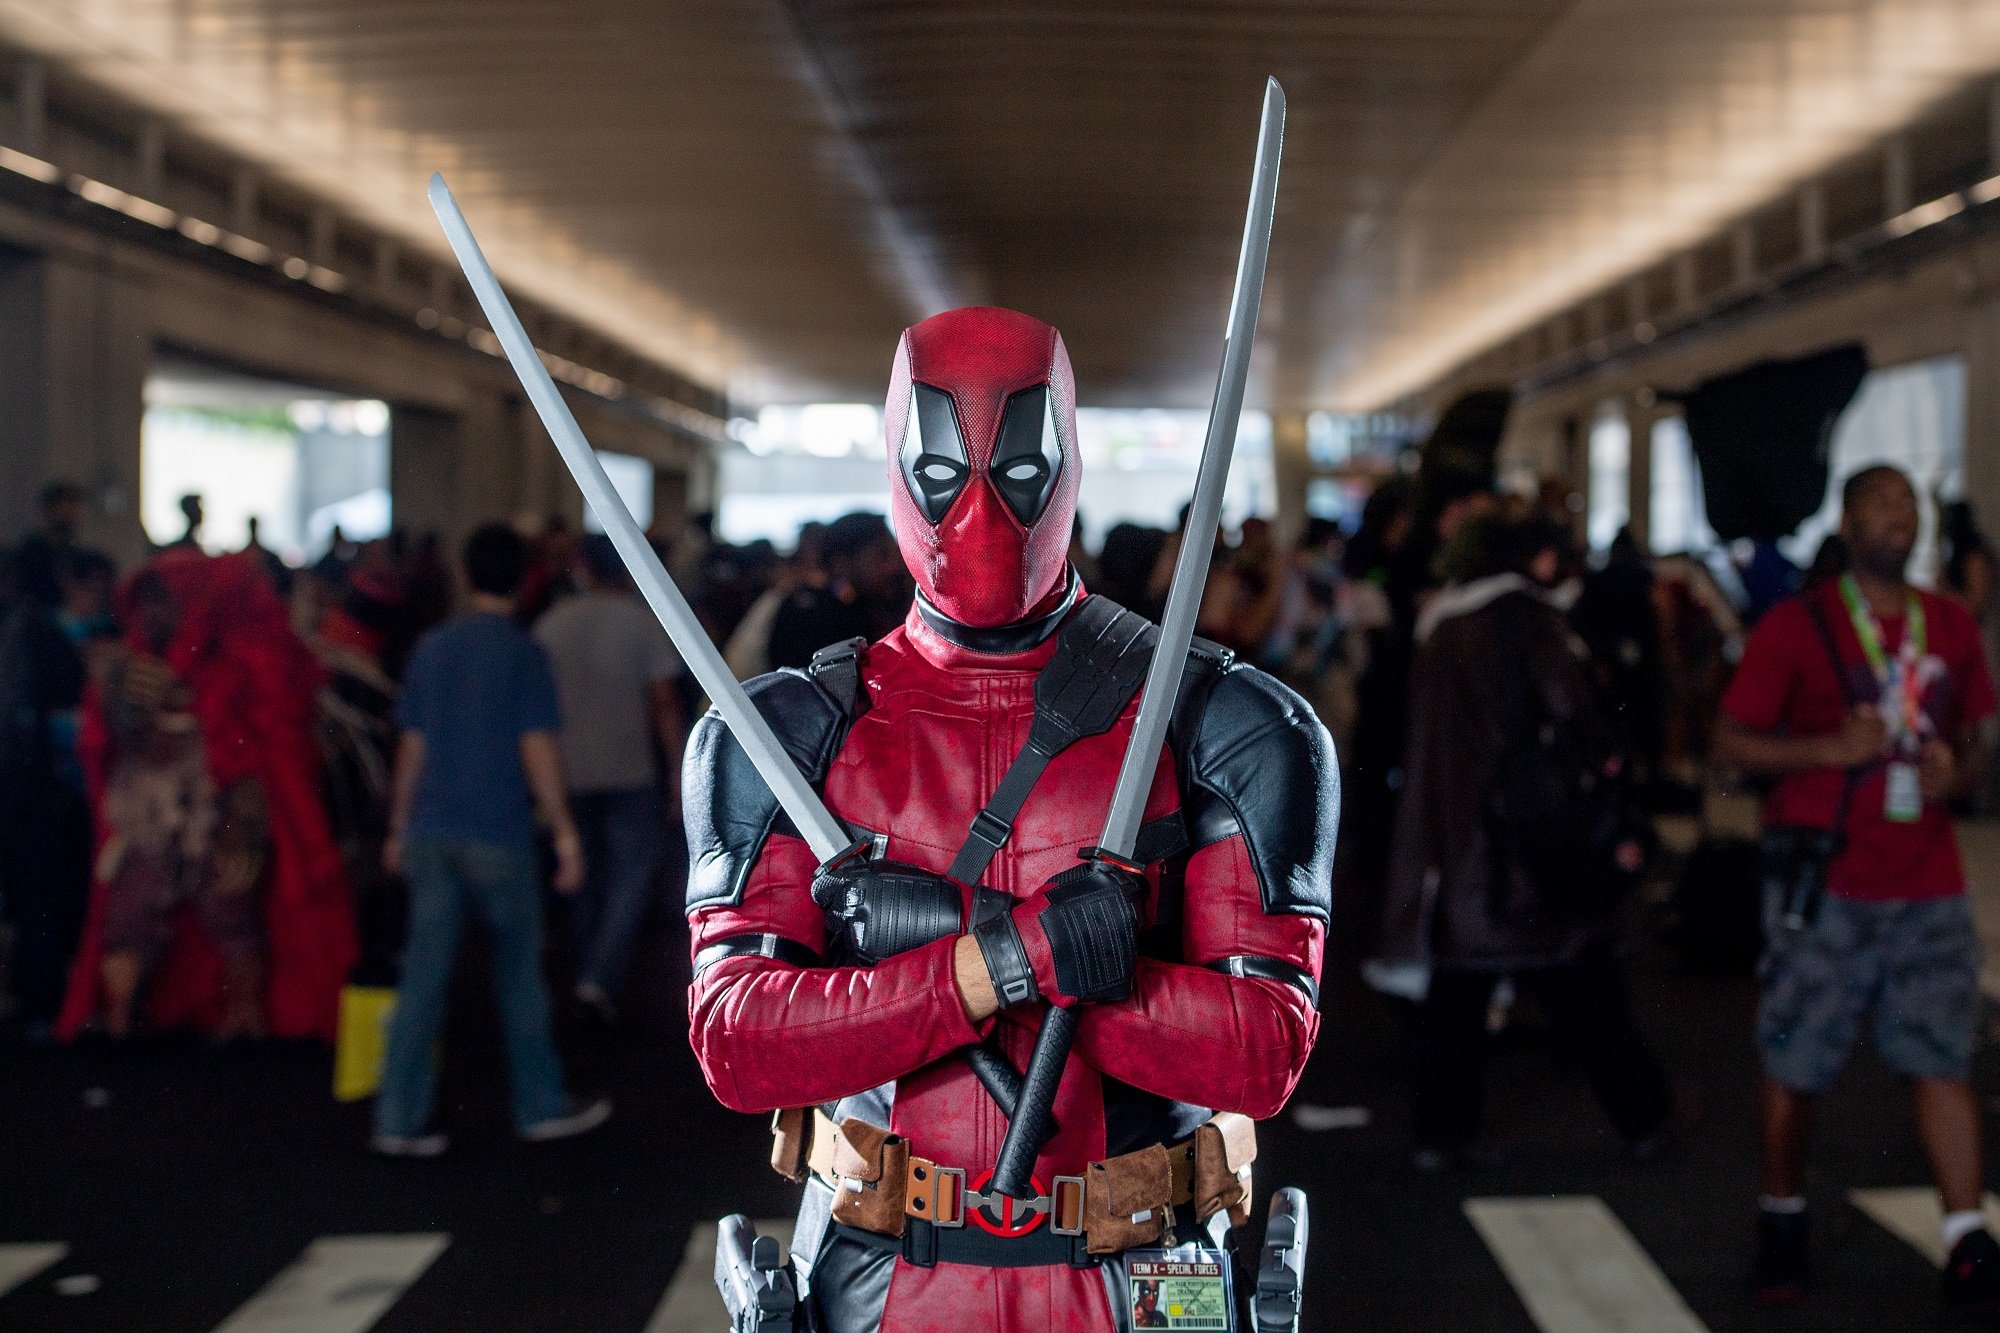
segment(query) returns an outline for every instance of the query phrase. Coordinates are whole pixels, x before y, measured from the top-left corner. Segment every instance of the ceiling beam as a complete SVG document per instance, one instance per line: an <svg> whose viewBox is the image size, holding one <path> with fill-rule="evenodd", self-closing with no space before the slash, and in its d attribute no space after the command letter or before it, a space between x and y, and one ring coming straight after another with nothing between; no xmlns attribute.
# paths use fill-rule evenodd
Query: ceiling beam
<svg viewBox="0 0 2000 1333"><path fill-rule="evenodd" d="M887 261L891 283L901 297L912 323L944 310L977 303L964 285L945 269L937 236L917 226L897 204L884 174L867 146L854 106L842 88L830 64L824 42L800 0L782 0L780 5L802 76L833 133L850 182L860 194L880 253Z"/></svg>

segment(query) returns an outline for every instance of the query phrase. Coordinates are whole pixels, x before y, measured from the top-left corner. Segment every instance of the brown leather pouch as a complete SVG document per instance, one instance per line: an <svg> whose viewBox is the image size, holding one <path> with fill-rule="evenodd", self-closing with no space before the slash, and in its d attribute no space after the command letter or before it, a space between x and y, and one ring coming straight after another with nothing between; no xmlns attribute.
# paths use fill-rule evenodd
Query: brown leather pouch
<svg viewBox="0 0 2000 1333"><path fill-rule="evenodd" d="M904 1230L909 1148L906 1139L851 1116L842 1122L833 1155L835 1186L832 1215L837 1222L881 1235L900 1237Z"/></svg>
<svg viewBox="0 0 2000 1333"><path fill-rule="evenodd" d="M1088 1253L1109 1254L1156 1241L1164 1231L1171 1192L1171 1164L1165 1145L1156 1145L1090 1165L1086 1180L1085 1221Z"/></svg>
<svg viewBox="0 0 2000 1333"><path fill-rule="evenodd" d="M1205 1221L1216 1212L1228 1209L1231 1226L1243 1226L1249 1218L1250 1184L1248 1169L1256 1156L1255 1122L1236 1113L1223 1113L1198 1128L1195 1135L1195 1156L1192 1198L1198 1220Z"/></svg>
<svg viewBox="0 0 2000 1333"><path fill-rule="evenodd" d="M787 1108L774 1112L772 1126L773 1140L771 1165L777 1173L796 1183L804 1181L808 1173L808 1159L813 1122L809 1108Z"/></svg>

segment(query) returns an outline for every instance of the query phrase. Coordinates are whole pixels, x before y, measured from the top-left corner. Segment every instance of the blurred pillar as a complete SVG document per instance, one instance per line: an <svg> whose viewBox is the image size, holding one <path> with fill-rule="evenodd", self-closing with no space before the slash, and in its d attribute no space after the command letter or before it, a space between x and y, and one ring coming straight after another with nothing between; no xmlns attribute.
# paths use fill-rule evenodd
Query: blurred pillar
<svg viewBox="0 0 2000 1333"><path fill-rule="evenodd" d="M1567 482L1572 493L1584 497L1585 504L1577 516L1579 538L1586 532L1590 483L1589 460L1586 428L1579 416L1564 416L1556 427L1556 453L1559 473Z"/></svg>
<svg viewBox="0 0 2000 1333"><path fill-rule="evenodd" d="M580 531L586 506L580 489L574 481L535 409L524 399L509 399L513 428L513 465L509 492L516 510L532 519L533 530L540 531L551 517L561 517L573 531ZM597 448L617 449L603 437L588 406L579 402L579 394L567 393L571 408L585 435Z"/></svg>
<svg viewBox="0 0 2000 1333"><path fill-rule="evenodd" d="M690 461L685 476L686 492L684 502L684 513L715 512L719 507L719 461L714 447L703 447L690 451Z"/></svg>
<svg viewBox="0 0 2000 1333"><path fill-rule="evenodd" d="M453 519L463 534L487 522L507 522L514 518L521 507L521 468L524 402L498 393L474 393L457 416L454 467Z"/></svg>
<svg viewBox="0 0 2000 1333"><path fill-rule="evenodd" d="M1308 414L1298 411L1273 412L1271 419L1273 467L1276 496L1274 534L1280 549L1289 549L1303 534L1306 521L1306 493L1314 471L1308 448Z"/></svg>
<svg viewBox="0 0 2000 1333"><path fill-rule="evenodd" d="M393 520L396 526L415 535L438 532L454 550L460 533L452 512L456 420L450 413L400 404L391 406L390 467Z"/></svg>
<svg viewBox="0 0 2000 1333"><path fill-rule="evenodd" d="M396 525L416 534L438 532L453 552L472 530L487 522L512 520L519 506L520 429L517 418L518 400L496 393L474 393L457 413L402 405L392 407L391 446L391 490Z"/></svg>
<svg viewBox="0 0 2000 1333"><path fill-rule="evenodd" d="M1966 496L1972 503L1983 529L1990 534L2000 531L2000 300L1989 300L1970 308L1966 314L1967 326L1965 340L1967 387L1967 406L1964 460Z"/></svg>
<svg viewBox="0 0 2000 1333"><path fill-rule="evenodd" d="M1628 524L1641 552L1650 550L1650 503L1652 476L1652 435L1654 425L1661 415L1655 395L1651 389L1643 387L1624 399L1624 410L1629 432L1627 491Z"/></svg>
<svg viewBox="0 0 2000 1333"><path fill-rule="evenodd" d="M689 484L686 471L677 465L657 464L653 476L654 519L652 527L654 532L672 539L682 535L687 525Z"/></svg>
<svg viewBox="0 0 2000 1333"><path fill-rule="evenodd" d="M519 405L515 445L518 452L521 483L518 507L523 514L532 515L538 529L550 514L569 512L562 490L575 491L549 435L530 405L523 403Z"/></svg>
<svg viewBox="0 0 2000 1333"><path fill-rule="evenodd" d="M108 264L93 266L16 251L0 252L0 432L9 460L9 486L0 489L0 530L16 535L36 525L38 493L50 481L61 479L81 484L89 501L83 538L129 567L147 552L138 509L141 435L145 381L153 361L149 292L136 276Z"/></svg>

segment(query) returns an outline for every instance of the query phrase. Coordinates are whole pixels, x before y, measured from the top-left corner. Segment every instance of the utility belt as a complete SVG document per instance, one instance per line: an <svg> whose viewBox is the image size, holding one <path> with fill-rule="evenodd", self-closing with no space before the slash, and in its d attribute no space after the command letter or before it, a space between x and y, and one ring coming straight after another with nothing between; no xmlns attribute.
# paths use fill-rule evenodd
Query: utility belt
<svg viewBox="0 0 2000 1333"><path fill-rule="evenodd" d="M1035 1199L1018 1200L985 1190L990 1170L968 1181L967 1168L947 1166L913 1153L909 1140L853 1116L836 1125L822 1110L778 1112L772 1166L796 1181L811 1175L833 1191L832 1221L899 1246L906 1261L924 1267L940 1262L1009 1267L1059 1264L1092 1268L1101 1257L1156 1243L1171 1247L1191 1238L1214 1214L1226 1212L1232 1227L1247 1222L1256 1147L1255 1123L1239 1113L1221 1113L1176 1143L1154 1145L1088 1165L1081 1175L1058 1175L1046 1186L1037 1178Z"/></svg>

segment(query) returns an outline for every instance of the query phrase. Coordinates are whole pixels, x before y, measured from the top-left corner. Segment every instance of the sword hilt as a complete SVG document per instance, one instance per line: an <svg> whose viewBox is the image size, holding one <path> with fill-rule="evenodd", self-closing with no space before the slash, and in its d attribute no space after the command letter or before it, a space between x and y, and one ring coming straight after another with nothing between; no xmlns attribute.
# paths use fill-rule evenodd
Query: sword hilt
<svg viewBox="0 0 2000 1333"><path fill-rule="evenodd" d="M1016 1101L989 1186L990 1190L1021 1201L1034 1197L1031 1179L1037 1157L1053 1126L1051 1111L1072 1044L1077 1021L1074 1008L1051 1006L1047 1011L1024 1076L1021 1095Z"/></svg>

